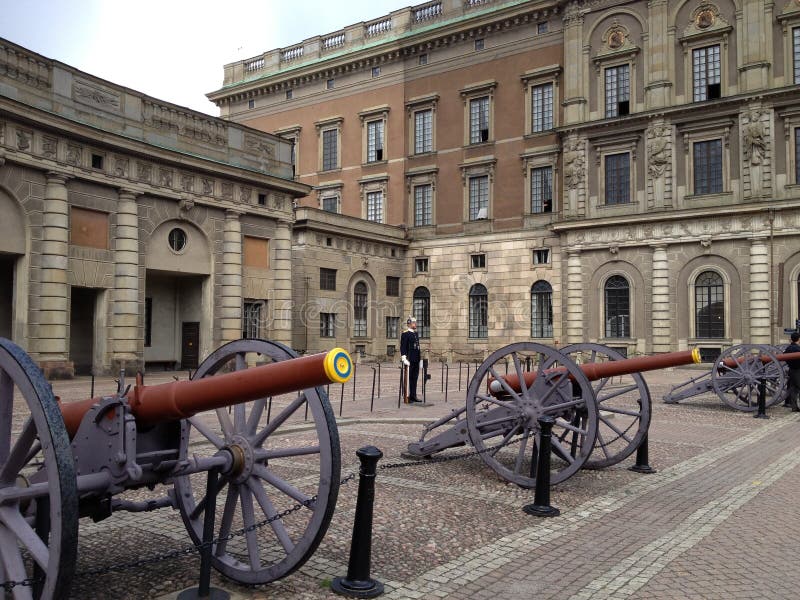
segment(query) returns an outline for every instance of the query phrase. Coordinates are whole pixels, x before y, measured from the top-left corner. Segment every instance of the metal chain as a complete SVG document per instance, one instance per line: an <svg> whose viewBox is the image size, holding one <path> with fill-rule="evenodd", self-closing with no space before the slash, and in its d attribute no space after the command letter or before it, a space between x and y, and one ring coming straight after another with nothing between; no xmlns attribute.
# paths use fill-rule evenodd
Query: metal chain
<svg viewBox="0 0 800 600"><path fill-rule="evenodd" d="M391 463L379 465L379 469L383 470L390 469L433 464L448 462L480 455L493 450L496 450L516 444L535 436L536 431L530 431L527 436L522 436L514 440L465 453L451 455L432 458L426 458L422 460L404 462L400 463Z"/></svg>
<svg viewBox="0 0 800 600"><path fill-rule="evenodd" d="M136 560L83 571L76 573L74 577L81 577L91 575L95 576L138 567L188 555L200 551L209 546L229 541L235 537L241 536L261 528L277 520L282 519L291 514L298 511L304 507L310 507L319 497L315 495L306 501L300 502L282 512L246 527L235 530L226 535L207 542L184 547L160 554ZM31 577L21 581L8 581L0 583L0 587L9 593L15 586L31 586L39 582L44 581L44 577L35 578ZM345 485L354 479L358 473L352 472L340 480L340 486Z"/></svg>

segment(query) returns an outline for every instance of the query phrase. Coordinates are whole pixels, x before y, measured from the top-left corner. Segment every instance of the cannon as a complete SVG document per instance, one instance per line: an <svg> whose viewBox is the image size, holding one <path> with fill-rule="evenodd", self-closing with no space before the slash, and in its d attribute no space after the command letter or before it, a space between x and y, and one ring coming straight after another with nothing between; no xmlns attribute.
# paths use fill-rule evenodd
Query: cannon
<svg viewBox="0 0 800 600"><path fill-rule="evenodd" d="M429 457L448 448L471 444L484 462L505 480L526 488L535 487L539 428L538 417L548 415L555 418L551 441L551 484L564 481L582 467L599 468L616 464L634 452L646 435L650 420L650 394L641 372L699 362L699 352L695 350L627 359L614 350L598 344L577 344L558 349L532 342L519 342L494 351L478 368L468 386L465 405L443 417L426 425L419 440L408 445L408 454L414 457Z"/></svg>
<svg viewBox="0 0 800 600"><path fill-rule="evenodd" d="M201 543L206 504L206 473L214 468L220 472L215 510L217 527L211 562L218 571L236 581L248 584L266 583L291 573L305 562L321 542L334 511L340 480L340 449L335 420L322 385L349 380L353 364L344 349L301 357L280 343L249 339L230 342L209 355L190 380L145 386L139 374L131 390L122 373L116 394L60 405L38 367L22 349L7 339L0 339L0 582L28 582L12 588L14 598L66 598L77 559L79 517L101 520L118 510L141 511L167 507L178 509L194 544ZM124 497L124 492L144 488L153 489L158 483L172 486L163 497L138 502ZM305 422L304 410L310 411L313 425L299 428L292 425ZM248 356L266 364L248 368ZM193 452L213 447L212 451L201 457ZM291 471L295 465L303 474L299 478Z"/></svg>
<svg viewBox="0 0 800 600"><path fill-rule="evenodd" d="M787 384L787 369L785 361L792 358L800 358L792 354L783 354L783 348L766 345L747 344L733 346L723 351L715 361L710 371L705 372L673 387L663 398L664 403L676 403L691 397L713 392L727 405L734 409L750 413L757 409L758 391L759 384L763 380L765 384L765 406L769 407L783 400Z"/></svg>

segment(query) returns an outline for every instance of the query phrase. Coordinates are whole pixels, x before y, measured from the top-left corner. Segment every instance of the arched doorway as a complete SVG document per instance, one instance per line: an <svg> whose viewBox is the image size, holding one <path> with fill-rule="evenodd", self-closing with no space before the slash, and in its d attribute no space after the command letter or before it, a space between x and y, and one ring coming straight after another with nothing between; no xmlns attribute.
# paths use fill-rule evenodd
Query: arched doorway
<svg viewBox="0 0 800 600"><path fill-rule="evenodd" d="M20 277L17 272L23 256L26 252L26 235L27 229L24 217L19 204L4 191L0 190L0 248L0 337L14 339L15 322L18 308L17 304L22 300L18 282Z"/></svg>

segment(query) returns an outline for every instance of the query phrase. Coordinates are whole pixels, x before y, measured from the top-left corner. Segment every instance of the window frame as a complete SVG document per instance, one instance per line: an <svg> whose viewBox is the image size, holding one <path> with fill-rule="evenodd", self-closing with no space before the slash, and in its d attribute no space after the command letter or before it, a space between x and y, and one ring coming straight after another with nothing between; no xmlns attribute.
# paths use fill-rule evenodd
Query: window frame
<svg viewBox="0 0 800 600"><path fill-rule="evenodd" d="M359 179L360 192L361 198L361 219L368 220L369 213L369 205L370 195L380 191L381 194L381 211L382 219L379 221L370 221L378 223L387 223L389 202L388 193L388 174L381 173L374 176L369 176Z"/></svg>
<svg viewBox="0 0 800 600"><path fill-rule="evenodd" d="M541 279L534 282L530 288L530 337L533 339L552 339L554 336L553 301L553 288L551 283L545 280ZM534 299L540 300L546 296L548 296L546 304L542 310L534 306ZM537 325L539 321L537 317L543 316L544 312L549 312L549 325L546 318L542 319L541 327L537 329ZM546 290L542 284L539 290L534 290L538 283L548 285ZM539 333L543 335L536 335Z"/></svg>
<svg viewBox="0 0 800 600"><path fill-rule="evenodd" d="M604 118L618 118L631 115L632 99L632 76L635 72L629 60L622 62L616 62L603 65L602 73L604 108ZM625 101L619 100L619 84L614 89L616 100L614 110L610 112L609 98L608 79L609 71L624 69L627 69L627 98L628 108L626 114L620 114L620 104ZM619 75L616 82L620 81ZM610 115L609 112L615 113Z"/></svg>
<svg viewBox="0 0 800 600"><path fill-rule="evenodd" d="M543 165L539 166L531 166L528 170L530 188L529 193L530 203L528 207L529 214L534 215L541 215L552 214L554 210L554 168L552 165ZM535 196L535 184L537 179L534 174L540 172L549 173L547 180L549 190L549 198L545 197L548 195L543 193L539 200L541 205L541 210L536 210L534 203L538 200ZM541 186L542 192L544 192L544 186Z"/></svg>
<svg viewBox="0 0 800 600"><path fill-rule="evenodd" d="M636 134L614 138L609 138L593 141L593 149L597 166L597 178L596 182L597 188L596 208L599 213L607 214L615 210L623 212L629 211L631 206L637 204L639 200L637 193L638 189L637 158L638 147L640 142L640 136ZM625 154L629 155L628 164L629 180L628 203L608 204L606 189L606 157L611 155Z"/></svg>
<svg viewBox="0 0 800 600"><path fill-rule="evenodd" d="M315 122L315 126L318 134L318 162L317 167L319 172L333 172L341 169L342 161L342 157L341 153L342 149L341 132L343 121L343 117L337 116ZM325 133L335 131L336 137L336 149L335 165L326 167L324 152L325 150Z"/></svg>
<svg viewBox="0 0 800 600"><path fill-rule="evenodd" d="M692 313L693 337L697 339L718 341L727 339L728 328L729 324L728 313L728 309L729 296L724 274L715 268L709 266L698 270L698 272L692 274L691 283L691 301ZM711 287L709 286L698 286L697 283L701 276L707 273L711 273L715 275L719 278L719 285L713 287L719 287L722 300L722 317L723 321L720 334L719 336L711 336L701 335L701 333L715 333L712 331L700 331L700 324L698 320L698 313L703 309L697 305L698 289L702 287ZM712 305L716 302L710 302L708 306Z"/></svg>
<svg viewBox="0 0 800 600"><path fill-rule="evenodd" d="M335 338L336 336L336 313L324 312L320 312L320 338L326 339Z"/></svg>
<svg viewBox="0 0 800 600"><path fill-rule="evenodd" d="M603 299L603 317L601 322L603 329L603 338L611 340L624 340L632 338L632 314L631 293L632 287L630 279L623 274L619 273L613 273L608 276L603 283L602 287ZM615 300L615 305L624 304L625 314L609 315L610 309L610 301L609 291L614 290L620 290L624 287L609 287L609 283L615 280L621 280L625 282L625 286L626 294L624 303L620 303L621 296ZM618 319L622 316L626 317L627 322L624 322L621 333L619 333L619 325L617 324L617 335L614 331L615 327L611 326L608 321L612 318Z"/></svg>
<svg viewBox="0 0 800 600"><path fill-rule="evenodd" d="M388 162L388 150L387 143L389 138L388 129L388 118L390 110L389 105L381 105L358 112L362 128L362 165L371 165L384 163ZM370 155L370 126L376 126L381 123L380 127L379 138L375 138L375 155ZM380 148L381 158L377 158L378 145Z"/></svg>
<svg viewBox="0 0 800 600"><path fill-rule="evenodd" d="M408 137L407 141L409 150L408 155L409 157L429 155L436 152L437 145L436 124L439 95L435 93L412 98L405 102L405 106L407 114ZM430 150L417 151L416 118L416 114L427 112L428 110L431 114L431 131Z"/></svg>
<svg viewBox="0 0 800 600"><path fill-rule="evenodd" d="M365 338L369 337L369 287L366 281L360 280L354 283L352 292L353 304L352 338ZM363 298L363 305L359 303ZM361 291L362 286L364 291Z"/></svg>
<svg viewBox="0 0 800 600"><path fill-rule="evenodd" d="M614 206L627 205L632 203L632 191L631 187L632 173L632 166L631 153L628 151L620 152L606 152L602 154L603 186L603 206ZM618 162L620 166L624 165L627 169L627 186L624 186L624 181L620 175L620 182L619 191L621 195L619 199L612 197L609 188L610 180L610 176L615 172L609 171L609 162L612 158L614 162ZM621 173L623 169L616 169L616 171Z"/></svg>
<svg viewBox="0 0 800 600"><path fill-rule="evenodd" d="M463 213L462 217L465 224L476 223L487 221L491 221L493 217L493 192L494 176L496 160L492 157L475 160L460 164L462 177L463 195ZM472 219L470 209L471 205L470 186L471 180L480 177L486 177L488 186L487 191L487 214L485 219Z"/></svg>
<svg viewBox="0 0 800 600"><path fill-rule="evenodd" d="M417 320L417 332L420 339L430 339L431 335L430 327L431 319L431 299L430 290L425 286L417 286L412 295L412 314Z"/></svg>
<svg viewBox="0 0 800 600"><path fill-rule="evenodd" d="M319 276L319 287L320 291L336 291L337 287L337 269L333 269L322 267L320 267ZM331 288L328 277L329 278L332 273L333 283Z"/></svg>
<svg viewBox="0 0 800 600"><path fill-rule="evenodd" d="M704 198L715 195L731 193L730 187L730 132L734 122L729 119L721 119L694 126L684 127L679 130L679 134L682 138L684 157L684 165L686 197L690 199L697 198ZM694 144L698 142L710 141L716 139L722 139L722 191L709 194L697 194L694 186L695 182L694 171Z"/></svg>
<svg viewBox="0 0 800 600"><path fill-rule="evenodd" d="M689 53L691 70L691 98L693 103L698 102L703 102L716 100L723 97L722 84L724 65L722 47L721 42L714 42L706 45L697 45L691 48ZM705 51L704 73L705 85L705 90L699 90L696 85L698 74L695 69L696 65L696 54L701 51ZM716 55L718 62L717 68L719 82L709 83L709 68L708 51L716 47ZM712 98L710 85L719 85L719 96Z"/></svg>
<svg viewBox="0 0 800 600"><path fill-rule="evenodd" d="M494 95L497 82L493 80L480 82L471 84L459 90L463 103L463 125L464 129L463 142L463 147L477 146L483 144L493 144L495 139L494 116ZM472 142L472 116L471 109L472 101L485 97L487 101L488 120L487 125L487 140Z"/></svg>
<svg viewBox="0 0 800 600"><path fill-rule="evenodd" d="M488 303L488 289L482 283L475 283L471 287L468 293L468 339L488 339Z"/></svg>
<svg viewBox="0 0 800 600"><path fill-rule="evenodd" d="M430 181L426 183L417 183L412 186L413 206L413 227L427 227L433 225L433 185ZM427 190L427 197L419 198L417 192L421 190ZM420 212L418 205L421 200L425 204ZM420 213L422 218L419 220Z"/></svg>
<svg viewBox="0 0 800 600"><path fill-rule="evenodd" d="M387 275L385 279L386 291L386 297L400 297L401 282L401 278L396 276L391 276ZM390 282L391 281L392 285L390 288Z"/></svg>
<svg viewBox="0 0 800 600"><path fill-rule="evenodd" d="M468 221L473 222L488 219L489 211L490 183L488 174L476 174L467 177L468 195L467 205L468 217ZM485 209L486 213L486 217L481 217L481 212ZM485 199L484 196L484 190L481 184L485 181ZM477 191L478 195L473 198L473 191Z"/></svg>
<svg viewBox="0 0 800 600"><path fill-rule="evenodd" d="M523 108L524 112L524 137L538 136L552 134L556 128L560 126L560 91L559 86L562 69L561 65L550 65L527 71L519 77L523 87L524 95ZM534 88L548 84L552 84L552 127L538 131L534 131L533 107L534 101Z"/></svg>
<svg viewBox="0 0 800 600"><path fill-rule="evenodd" d="M262 339L262 334L263 311L265 308L265 302L262 300L244 299L242 305L242 339Z"/></svg>

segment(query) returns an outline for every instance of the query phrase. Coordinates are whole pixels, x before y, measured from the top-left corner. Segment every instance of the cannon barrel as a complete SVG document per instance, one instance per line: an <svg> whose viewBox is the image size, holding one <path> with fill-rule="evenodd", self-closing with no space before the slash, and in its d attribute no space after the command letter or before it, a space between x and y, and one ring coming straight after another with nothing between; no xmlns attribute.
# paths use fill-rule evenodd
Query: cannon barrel
<svg viewBox="0 0 800 600"><path fill-rule="evenodd" d="M268 397L332 383L343 383L349 380L352 374L352 360L344 349L336 348L328 352L296 358L195 380L177 381L150 386L142 385L140 377L128 397L129 407L138 424L149 425L186 418L201 412ZM61 404L61 412L70 438L74 437L85 414L100 398Z"/></svg>
<svg viewBox="0 0 800 600"><path fill-rule="evenodd" d="M722 364L730 368L736 368L749 358L744 356L735 359L730 357L723 360ZM800 353L781 353L773 356L779 361L784 362L790 360L800 360ZM771 362L771 358L767 355L762 354L760 357L761 362L765 364Z"/></svg>
<svg viewBox="0 0 800 600"><path fill-rule="evenodd" d="M630 374L690 364L695 364L701 362L698 348L691 350L660 354L613 361L583 364L578 366L590 381L594 381L604 378ZM519 391L519 377L515 374L509 374L502 377L514 391ZM503 386L498 380L492 380L489 385L490 393L495 394L503 392ZM536 372L525 372L523 375L526 387L531 387L537 376ZM545 372L549 373L557 373L567 371L562 366Z"/></svg>

